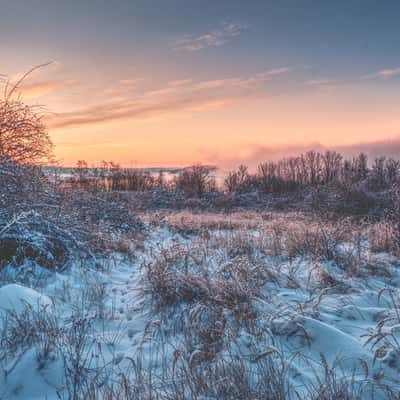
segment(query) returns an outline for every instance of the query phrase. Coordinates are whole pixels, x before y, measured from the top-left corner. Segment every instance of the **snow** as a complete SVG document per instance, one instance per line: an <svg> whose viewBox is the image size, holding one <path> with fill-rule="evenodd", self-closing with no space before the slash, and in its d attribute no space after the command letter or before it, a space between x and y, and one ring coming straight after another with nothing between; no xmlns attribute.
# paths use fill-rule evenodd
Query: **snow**
<svg viewBox="0 0 400 400"><path fill-rule="evenodd" d="M0 314L1 316L1 311L12 310L18 314L22 312L28 305L35 309L39 309L43 307L50 306L52 305L52 301L48 296L44 295L33 289L16 284L9 284L4 286L0 287Z"/></svg>
<svg viewBox="0 0 400 400"><path fill-rule="evenodd" d="M35 350L31 349L24 353L10 375L2 382L0 378L0 399L20 399L29 400L56 399L57 394L55 393L54 386L62 386L62 371L63 367L60 361L51 362L42 369L37 369L37 355Z"/></svg>
<svg viewBox="0 0 400 400"><path fill-rule="evenodd" d="M377 276L345 278L342 271L331 263L323 263L322 268L348 287L342 292L333 288L320 289L310 277L315 268L307 257L288 262L279 257L255 255L272 270L279 264L278 280L269 280L263 288L261 298L256 300L260 326L264 327L263 336L257 339L247 332L239 332L238 350L242 353L255 342L260 349L269 349L272 345L266 332L273 332L275 348L290 361L290 382L301 392L304 383L311 382L315 377L315 371L321 371L321 353L330 365L340 363L342 375L350 377L354 371L361 376L364 368L361 359L368 367L371 376L382 376L386 379L393 379L399 385L398 378L400 367L399 355L389 351L382 359L374 360L374 349L367 342L367 335L374 330L380 317L391 313L391 299L388 293L383 293L379 301L378 292L383 288L398 290L397 285L400 279L400 273L394 262L390 268L391 277ZM142 263L151 260L164 249L177 245L188 246L197 239L184 237L165 228L152 228L152 235L146 240L143 251L137 251L134 260L127 259L117 254L110 258L108 268L102 271L75 265L63 273L55 273L48 277L45 284L34 289L13 283L0 287L0 309L21 313L28 305L37 309L45 307L62 319L62 325L68 326L72 314L83 304L89 304L88 313L95 318L91 338L101 350L101 355L104 363L114 365L110 373L117 373L118 368L126 369L131 359L135 359L140 351L144 349L143 365L161 365L159 358L151 359L154 351L143 338L150 323L160 324L159 317L153 310L150 300L142 291L143 279ZM37 350L29 349L13 359L9 359L6 366L11 372L6 376L0 374L0 399L14 400L33 399L58 400L57 392L64 384L64 366L59 358L50 361L42 369L38 369ZM226 249L215 246L210 254L204 255L204 262L211 266L220 265L229 265ZM173 316L169 316L163 334L169 339L165 349L171 359L175 347L179 345L180 337L172 331ZM219 230L214 236L220 241L227 234ZM383 261L389 260L386 254L376 255Z"/></svg>

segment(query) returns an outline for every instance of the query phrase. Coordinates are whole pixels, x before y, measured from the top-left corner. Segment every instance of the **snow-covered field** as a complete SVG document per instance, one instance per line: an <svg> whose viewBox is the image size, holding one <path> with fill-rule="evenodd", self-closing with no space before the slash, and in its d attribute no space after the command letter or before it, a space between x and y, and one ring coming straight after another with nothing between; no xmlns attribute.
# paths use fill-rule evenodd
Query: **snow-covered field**
<svg viewBox="0 0 400 400"><path fill-rule="evenodd" d="M400 264L396 256L371 250L367 235L360 233L340 236L336 229L304 220L293 221L291 216L257 215L146 215L147 233L142 240L130 244L133 255L115 253L96 262L77 260L61 273L28 264L16 269L8 265L0 271L0 400L45 399L297 399L377 399L398 398L400 391Z"/></svg>

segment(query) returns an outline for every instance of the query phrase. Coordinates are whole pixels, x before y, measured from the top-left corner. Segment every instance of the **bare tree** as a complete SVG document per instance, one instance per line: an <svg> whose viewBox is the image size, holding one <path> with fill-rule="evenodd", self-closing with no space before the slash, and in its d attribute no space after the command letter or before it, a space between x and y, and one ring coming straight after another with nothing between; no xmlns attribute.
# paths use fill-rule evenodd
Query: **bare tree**
<svg viewBox="0 0 400 400"><path fill-rule="evenodd" d="M43 116L36 107L24 104L17 92L23 80L31 73L35 70L44 66L44 65L33 68L29 71L18 81L12 86L8 81L5 85L3 98L0 102L0 162L5 160L20 164L38 164L48 159L51 154L52 148L52 143L49 136L43 121Z"/></svg>
<svg viewBox="0 0 400 400"><path fill-rule="evenodd" d="M248 168L244 165L240 165L237 171L233 171L228 174L224 181L224 184L228 191L229 192L238 192L236 193L245 192L251 190L251 177L248 171Z"/></svg>
<svg viewBox="0 0 400 400"><path fill-rule="evenodd" d="M392 185L397 181L400 173L400 161L395 159L390 158L386 161L385 170L387 185L391 186Z"/></svg>
<svg viewBox="0 0 400 400"><path fill-rule="evenodd" d="M200 197L206 192L211 191L215 189L215 179L211 175L212 167L205 166L201 165L194 165L181 171L175 179L175 185L177 189L182 191L190 195Z"/></svg>
<svg viewBox="0 0 400 400"><path fill-rule="evenodd" d="M326 151L322 156L323 170L322 172L323 176L323 180L326 184L339 179L340 172L342 167L342 163L343 157L338 153L334 151Z"/></svg>
<svg viewBox="0 0 400 400"><path fill-rule="evenodd" d="M368 163L368 159L366 155L367 154L361 153L353 160L354 168L354 180L357 181L361 181L367 178L368 172L369 174Z"/></svg>
<svg viewBox="0 0 400 400"><path fill-rule="evenodd" d="M88 187L89 179L89 168L87 162L84 160L78 160L74 172L76 176L76 179L78 183L79 187L83 188Z"/></svg>
<svg viewBox="0 0 400 400"><path fill-rule="evenodd" d="M318 184L320 182L321 168L322 170L321 161L321 155L320 153L313 150L309 150L306 154L301 156L303 158L304 156L304 162L306 167L307 173L309 179L309 183L312 185Z"/></svg>

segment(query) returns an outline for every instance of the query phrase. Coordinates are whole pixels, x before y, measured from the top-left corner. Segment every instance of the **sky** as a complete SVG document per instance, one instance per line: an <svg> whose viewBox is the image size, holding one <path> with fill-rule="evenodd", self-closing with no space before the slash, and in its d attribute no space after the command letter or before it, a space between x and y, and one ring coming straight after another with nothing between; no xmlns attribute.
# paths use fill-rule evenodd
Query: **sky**
<svg viewBox="0 0 400 400"><path fill-rule="evenodd" d="M254 164L262 160L315 148L359 149L400 154L400 1L396 0L137 0L0 0L0 79L15 81L32 67L51 62L30 75L22 84L19 92L26 103L44 106L46 123L55 147L55 156L62 165L73 165L82 158L94 165L103 160L113 160L125 166L178 166L201 163L232 167L241 163Z"/></svg>

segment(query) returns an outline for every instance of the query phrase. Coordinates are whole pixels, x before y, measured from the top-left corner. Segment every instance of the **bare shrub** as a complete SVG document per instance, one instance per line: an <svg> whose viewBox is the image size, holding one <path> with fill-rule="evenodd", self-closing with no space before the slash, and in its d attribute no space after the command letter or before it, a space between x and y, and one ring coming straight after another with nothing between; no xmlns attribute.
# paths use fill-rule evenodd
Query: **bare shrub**
<svg viewBox="0 0 400 400"><path fill-rule="evenodd" d="M0 248L3 250L0 256L0 267L9 264L17 266L23 264L26 260L30 260L46 268L57 270L61 269L66 263L72 254L73 250L77 248L77 244L74 238L67 232L37 212L22 212L15 216L11 220L7 221L0 231Z"/></svg>
<svg viewBox="0 0 400 400"><path fill-rule="evenodd" d="M366 215L377 207L378 202L375 196L371 193L364 187L357 185L343 188L339 191L339 201L336 203L335 208L336 211L342 214L353 215Z"/></svg>
<svg viewBox="0 0 400 400"><path fill-rule="evenodd" d="M187 211L182 211L165 215L164 214L160 221L174 231L187 234L194 233L201 233L206 231L225 230L230 231L237 230L262 228L265 222L263 215L258 212L247 211L243 212L222 213L214 212L215 213L203 211L198 213ZM153 218L150 216L152 221L159 222L160 218L159 217Z"/></svg>
<svg viewBox="0 0 400 400"><path fill-rule="evenodd" d="M79 400L87 389L88 383L88 379L95 379L96 371L92 371L94 362L91 348L95 343L88 343L89 336L92 332L93 318L83 315L73 315L65 330L64 334L61 338L61 345L63 350L62 355L63 359L65 380L65 386L64 390L68 393L68 400ZM94 374L89 378L91 372Z"/></svg>
<svg viewBox="0 0 400 400"><path fill-rule="evenodd" d="M4 100L0 101L0 159L24 164L31 163L39 163L46 159L50 154L52 146L51 142L44 125L41 116L34 112L33 108L24 104L19 100L14 100L7 98Z"/></svg>
<svg viewBox="0 0 400 400"><path fill-rule="evenodd" d="M16 355L25 352L31 348L36 348L38 365L42 366L53 357L57 350L58 342L62 329L57 318L43 306L37 309L27 304L22 312L17 312L13 310L4 311L1 319L0 340L0 361L7 360Z"/></svg>
<svg viewBox="0 0 400 400"><path fill-rule="evenodd" d="M215 182L214 178L210 175L212 168L205 166L199 165L195 165L180 172L178 176L175 179L175 185L177 190L180 190L187 194L187 195L199 197L203 196L205 192L211 191L215 189Z"/></svg>
<svg viewBox="0 0 400 400"><path fill-rule="evenodd" d="M44 191L42 195L44 204L27 203L22 205L20 210L11 207L4 214L0 213L0 248L4 250L0 254L0 266L7 264L20 265L27 259L47 268L61 271L75 255L83 255L94 260L96 254L117 251L132 256L135 248L133 244L134 235L144 232L144 226L139 219L134 216L125 200L111 193L104 193L100 195L84 191L57 190L49 187L49 192Z"/></svg>
<svg viewBox="0 0 400 400"><path fill-rule="evenodd" d="M233 193L240 193L247 192L255 188L254 181L248 171L247 167L243 165L240 165L237 171L229 172L227 176L224 181L224 184L228 192Z"/></svg>
<svg viewBox="0 0 400 400"><path fill-rule="evenodd" d="M249 363L241 356L235 356L231 348L232 354L228 349L226 357L220 357L212 363L208 363L206 369L204 365L199 365L195 367L191 366L190 359L180 356L176 363L174 378L175 388L178 389L180 394L178 399L215 398L226 400L243 399L255 400L259 399L274 400L282 400L286 399L287 389L287 383L285 377L285 368L280 365L280 361L276 361L273 357L273 351L268 351L256 361Z"/></svg>
<svg viewBox="0 0 400 400"><path fill-rule="evenodd" d="M302 255L310 255L316 259L340 261L340 247L349 237L349 229L344 222L337 224L324 224L321 222L308 223L310 224L299 223L289 226L286 233L287 237L286 248L288 252L289 256Z"/></svg>
<svg viewBox="0 0 400 400"><path fill-rule="evenodd" d="M43 122L43 116L38 112L37 108L24 104L16 95L19 87L25 78L35 70L43 66L39 66L32 69L22 76L20 80L13 85L8 82L5 87L4 98L0 102L0 162L9 161L19 164L37 164L48 159L51 153L52 148L52 144Z"/></svg>
<svg viewBox="0 0 400 400"><path fill-rule="evenodd" d="M184 272L182 273L173 266L164 261L158 260L157 262L145 265L148 285L148 289L152 294L159 306L171 306L182 303L191 303L196 301L209 302L217 304L221 304L227 308L235 309L243 304L250 302L252 294L247 291L247 288L233 281L211 280L205 275L197 273Z"/></svg>
<svg viewBox="0 0 400 400"><path fill-rule="evenodd" d="M385 220L372 224L368 229L368 239L371 252L386 252L391 253L398 254L399 250L399 246L398 235L395 227L389 220Z"/></svg>
<svg viewBox="0 0 400 400"><path fill-rule="evenodd" d="M377 323L375 330L371 332L367 341L366 344L370 344L372 349L374 352L374 361L379 359L388 365L393 368L400 368L400 345L398 337L398 333L400 325L400 303L398 291L386 288L379 291L378 296L378 301L381 302L385 299L390 308L389 314L383 316Z"/></svg>
<svg viewBox="0 0 400 400"><path fill-rule="evenodd" d="M308 398L311 400L332 400L336 399L345 400L362 400L364 394L363 385L356 381L356 378L354 370L352 376L343 376L340 372L340 360L336 360L331 367L323 354L320 354L322 374L315 372L316 383L309 386L307 390Z"/></svg>
<svg viewBox="0 0 400 400"><path fill-rule="evenodd" d="M238 320L250 320L255 318L255 311L252 304L253 300L260 295L259 288L269 276L260 267L252 266L237 260L212 272L202 258L197 259L193 247L189 249L175 249L165 251L152 261L143 264L145 275L145 292L151 295L156 306L161 309L168 307L176 307L182 304L209 304L230 310Z"/></svg>
<svg viewBox="0 0 400 400"><path fill-rule="evenodd" d="M220 305L206 303L197 305L192 309L183 311L177 323L177 330L185 333L183 340L186 351L190 354L195 354L191 361L192 366L197 365L203 362L213 360L216 355L222 350L226 326L227 322L223 307Z"/></svg>
<svg viewBox="0 0 400 400"><path fill-rule="evenodd" d="M271 231L270 236L270 245L269 245L272 255L277 256L284 254L285 244L285 229L283 224L282 226L282 221L278 220L277 221L273 221L271 225L270 226Z"/></svg>
<svg viewBox="0 0 400 400"><path fill-rule="evenodd" d="M2 213L14 213L24 209L29 205L49 203L49 195L45 193L49 188L47 180L40 167L31 165L22 165L9 161L0 161L0 205Z"/></svg>

